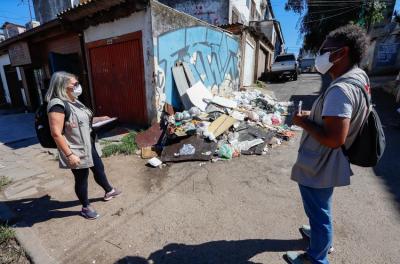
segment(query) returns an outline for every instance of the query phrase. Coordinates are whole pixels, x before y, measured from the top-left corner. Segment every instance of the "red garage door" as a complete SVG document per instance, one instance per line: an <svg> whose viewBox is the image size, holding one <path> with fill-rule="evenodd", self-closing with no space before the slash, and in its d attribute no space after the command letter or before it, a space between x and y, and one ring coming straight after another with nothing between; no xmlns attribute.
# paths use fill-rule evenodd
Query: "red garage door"
<svg viewBox="0 0 400 264"><path fill-rule="evenodd" d="M106 40L101 40L88 44L88 52L90 60L90 64L93 90L94 94L96 111L96 115L105 115L118 117L120 121L139 125L143 125L147 124L146 104L142 39L141 32L138 32Z"/></svg>

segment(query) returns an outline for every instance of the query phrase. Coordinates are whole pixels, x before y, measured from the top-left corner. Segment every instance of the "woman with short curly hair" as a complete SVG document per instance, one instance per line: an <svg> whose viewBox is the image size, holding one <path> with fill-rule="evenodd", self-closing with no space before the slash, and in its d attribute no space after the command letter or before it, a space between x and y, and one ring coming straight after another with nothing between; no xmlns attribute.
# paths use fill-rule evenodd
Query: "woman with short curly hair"
<svg viewBox="0 0 400 264"><path fill-rule="evenodd" d="M362 89L365 89L369 94L369 79L366 73L358 66L366 50L368 40L363 29L355 25L348 25L339 28L329 33L321 47L315 62L316 69L322 74L328 73L333 81L323 94L314 103L311 111L304 111L295 115L293 122L304 129L296 162L292 169L292 179L298 183L305 212L309 220L309 226L302 226L303 233L310 237L310 244L306 253L300 254L293 252L287 252L287 258L292 263L310 263L329 264L327 254L331 249L333 237L332 202L334 187L346 186L350 184L350 177L353 173L350 167L350 163L343 150L349 148L355 140L367 113L367 102Z"/></svg>

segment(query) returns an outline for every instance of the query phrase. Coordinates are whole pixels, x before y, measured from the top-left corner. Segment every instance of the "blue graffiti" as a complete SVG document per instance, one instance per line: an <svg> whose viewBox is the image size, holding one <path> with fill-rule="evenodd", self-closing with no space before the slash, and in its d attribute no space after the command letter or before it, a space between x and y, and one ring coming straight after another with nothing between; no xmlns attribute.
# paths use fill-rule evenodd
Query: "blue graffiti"
<svg viewBox="0 0 400 264"><path fill-rule="evenodd" d="M159 66L164 72L164 80L157 80L158 85L162 84L162 89L166 96L166 102L176 107L180 107L180 102L179 95L176 88L172 73L172 68L178 60L189 64L194 76L197 81L201 80L209 88L215 86L219 87L226 79L235 80L239 78L238 62L239 58L239 42L233 37L224 32L215 29L210 27L200 26L184 28L165 33L159 36L155 50L155 55Z"/></svg>

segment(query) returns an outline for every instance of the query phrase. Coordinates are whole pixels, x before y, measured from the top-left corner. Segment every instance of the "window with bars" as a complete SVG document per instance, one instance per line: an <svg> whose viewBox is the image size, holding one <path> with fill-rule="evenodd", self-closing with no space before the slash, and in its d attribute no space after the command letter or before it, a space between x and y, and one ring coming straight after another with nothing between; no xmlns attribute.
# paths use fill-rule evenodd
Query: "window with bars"
<svg viewBox="0 0 400 264"><path fill-rule="evenodd" d="M255 20L256 19L256 15L257 11L256 8L256 4L254 0L252 0L251 3L251 8L250 12L251 16L251 20Z"/></svg>
<svg viewBox="0 0 400 264"><path fill-rule="evenodd" d="M238 13L234 10L232 10L232 24L238 23L239 21L239 17Z"/></svg>

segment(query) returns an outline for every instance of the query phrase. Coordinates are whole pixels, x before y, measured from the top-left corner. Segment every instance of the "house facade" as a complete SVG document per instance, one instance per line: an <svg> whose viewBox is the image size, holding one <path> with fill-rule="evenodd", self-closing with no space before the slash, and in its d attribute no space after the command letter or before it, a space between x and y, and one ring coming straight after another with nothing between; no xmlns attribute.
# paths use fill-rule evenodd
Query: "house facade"
<svg viewBox="0 0 400 264"><path fill-rule="evenodd" d="M189 14L211 24L219 26L231 32L240 38L241 42L241 52L242 58L240 68L240 87L244 87L253 85L255 81L262 78L269 70L274 58L282 52L284 42L279 22L275 21L271 3L267 0L224 0L220 1L202 0L191 0L187 1L181 0L161 0L159 1L173 8Z"/></svg>
<svg viewBox="0 0 400 264"><path fill-rule="evenodd" d="M196 81L202 81L213 93L219 93L224 90L239 88L239 72L240 50L238 40L226 31L155 1L127 1L127 3L110 8L105 17L103 9L96 10L88 4L76 8L61 14L60 18L69 24L80 25L83 29L93 102L96 113L117 116L123 122L132 122L139 125L147 125L157 120L166 104L170 105L178 109L182 106L172 71L176 63L181 62L187 63ZM93 19L86 20L89 12Z"/></svg>
<svg viewBox="0 0 400 264"><path fill-rule="evenodd" d="M26 29L24 26L12 23L7 22L3 24L1 28L3 31L4 38L6 39L14 37L26 31Z"/></svg>
<svg viewBox="0 0 400 264"><path fill-rule="evenodd" d="M60 12L49 22L44 14L42 20L43 24L24 33L0 43L0 74L2 78L2 84L7 86L10 92L3 97L13 105L23 105L32 112L41 104L53 72L63 70L75 73L82 84L84 93L80 98L85 104L92 107L97 115L117 116L121 122L134 124L140 126L146 126L158 120L166 105L179 109L183 106L173 70L178 64L183 64L193 77L193 82L201 81L214 94L228 93L253 83L268 69L268 63L275 52L275 45L260 31L247 22L254 19L263 19L273 13L264 1L226 1L228 8L224 9L224 18L220 15L221 23L232 22L233 15L231 11L243 4L249 11L239 15L242 23L226 25L238 28L228 28L218 27L216 22L208 23L206 19L202 19L175 9L158 1L146 0L106 1L108 0L82 1L77 6L73 1L65 0L72 6ZM46 3L38 0L35 8L39 10L39 3ZM56 9L62 7L55 2Z"/></svg>
<svg viewBox="0 0 400 264"><path fill-rule="evenodd" d="M156 1L141 0L111 1L98 0L85 2L60 12L56 18L17 36L0 43L0 74L2 78L2 84L8 86L9 93L3 96L14 107L22 106L33 112L42 102L53 72L63 70L75 73L82 84L84 93L80 98L84 103L92 107L98 115L117 116L121 122L142 126L146 126L157 120L166 104L179 109L182 105L172 70L177 63L186 63L195 81L201 81L215 94L239 89L240 63L240 44L238 38L226 31L189 15L173 9Z"/></svg>
<svg viewBox="0 0 400 264"><path fill-rule="evenodd" d="M268 5L266 0L223 0L219 1L207 0L160 0L158 1L179 11L183 12L214 25L221 25L241 23L241 24L248 25L250 21L258 21L264 19L265 11Z"/></svg>
<svg viewBox="0 0 400 264"><path fill-rule="evenodd" d="M7 103L16 108L24 108L30 111L35 111L43 102L44 95L46 94L51 76L53 72L61 70L72 72L77 75L84 88L84 93L81 99L89 105L91 103L87 78L84 49L82 49L82 42L80 33L69 30L64 27L59 20L56 19L29 30L12 38L6 40L0 44L0 70Z"/></svg>

